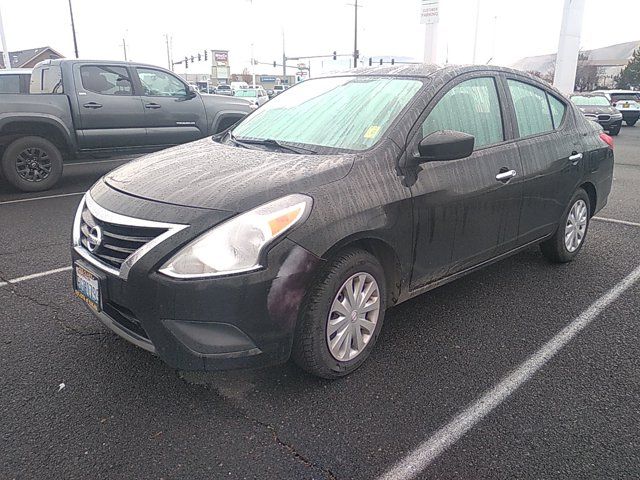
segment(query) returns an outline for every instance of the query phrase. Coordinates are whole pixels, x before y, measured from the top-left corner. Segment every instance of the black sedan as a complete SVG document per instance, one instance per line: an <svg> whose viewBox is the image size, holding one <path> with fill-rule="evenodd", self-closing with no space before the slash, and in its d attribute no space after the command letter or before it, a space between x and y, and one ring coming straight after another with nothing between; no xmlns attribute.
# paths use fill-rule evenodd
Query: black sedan
<svg viewBox="0 0 640 480"><path fill-rule="evenodd" d="M202 370L266 366L293 358L302 368L321 377L335 378L352 372L365 361L375 344L388 308L537 243L551 262L571 262L584 246L591 217L606 205L612 182L613 156L612 140L555 89L524 73L493 67L424 67L369 68L307 81L279 95L223 134L143 157L107 174L89 190L78 207L73 230L73 276L75 292L110 329L131 342L156 354L174 368Z"/></svg>
<svg viewBox="0 0 640 480"><path fill-rule="evenodd" d="M574 104L578 106L579 110L589 119L599 123L610 135L615 136L619 134L624 116L615 108L611 105L606 97L602 95L580 93L582 94L575 94L570 97Z"/></svg>

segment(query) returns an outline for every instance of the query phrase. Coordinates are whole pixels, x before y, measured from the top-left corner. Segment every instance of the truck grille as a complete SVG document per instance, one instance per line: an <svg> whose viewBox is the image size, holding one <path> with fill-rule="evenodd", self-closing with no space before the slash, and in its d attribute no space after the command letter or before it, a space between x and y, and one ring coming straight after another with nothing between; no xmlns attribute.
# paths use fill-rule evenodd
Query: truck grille
<svg viewBox="0 0 640 480"><path fill-rule="evenodd" d="M102 221L93 216L85 204L82 211L80 223L80 241L83 247L89 251L91 255L103 263L119 270L123 262L131 255L146 244L168 230L163 228L151 228L116 224ZM100 241L96 241L99 237Z"/></svg>

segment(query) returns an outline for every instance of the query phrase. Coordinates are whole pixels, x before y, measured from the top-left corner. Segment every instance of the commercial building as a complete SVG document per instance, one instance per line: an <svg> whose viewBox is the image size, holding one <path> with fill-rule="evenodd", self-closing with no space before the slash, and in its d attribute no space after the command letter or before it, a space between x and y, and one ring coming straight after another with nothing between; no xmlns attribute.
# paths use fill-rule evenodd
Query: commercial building
<svg viewBox="0 0 640 480"><path fill-rule="evenodd" d="M581 52L586 58L585 65L592 65L597 67L597 85L604 87L613 87L615 78L627 64L636 49L640 48L640 40L589 50ZM538 56L526 57L515 63L513 67L523 71L538 72L543 76L547 76L554 71L556 59L556 54L548 54Z"/></svg>

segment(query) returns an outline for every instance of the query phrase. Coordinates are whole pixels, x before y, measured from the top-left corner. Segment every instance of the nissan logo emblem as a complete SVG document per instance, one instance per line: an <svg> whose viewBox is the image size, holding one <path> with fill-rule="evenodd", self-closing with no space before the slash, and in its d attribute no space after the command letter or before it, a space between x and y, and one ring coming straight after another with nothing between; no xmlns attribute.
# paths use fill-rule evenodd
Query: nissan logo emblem
<svg viewBox="0 0 640 480"><path fill-rule="evenodd" d="M87 238L87 247L89 251L93 253L99 248L101 244L103 239L103 235L102 230L99 226L94 226L89 230Z"/></svg>

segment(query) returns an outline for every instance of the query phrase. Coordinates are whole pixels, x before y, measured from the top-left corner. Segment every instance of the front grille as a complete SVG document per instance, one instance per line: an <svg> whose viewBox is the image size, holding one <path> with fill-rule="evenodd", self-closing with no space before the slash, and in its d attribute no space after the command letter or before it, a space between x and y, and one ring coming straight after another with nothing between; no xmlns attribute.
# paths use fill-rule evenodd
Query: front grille
<svg viewBox="0 0 640 480"><path fill-rule="evenodd" d="M148 340L149 337L137 318L134 313L125 307L112 302L109 302L104 305L104 312L121 326L143 338Z"/></svg>
<svg viewBox="0 0 640 480"><path fill-rule="evenodd" d="M610 120L611 116L607 114L600 114L602 115L598 115L598 120L605 121L606 121Z"/></svg>
<svg viewBox="0 0 640 480"><path fill-rule="evenodd" d="M146 244L167 231L163 228L154 228L124 225L105 222L93 216L85 205L81 215L80 228L80 242L92 255L103 263L119 270L123 262L131 255ZM101 239L96 249L95 242L96 230L100 229ZM93 232L93 239L91 234Z"/></svg>

